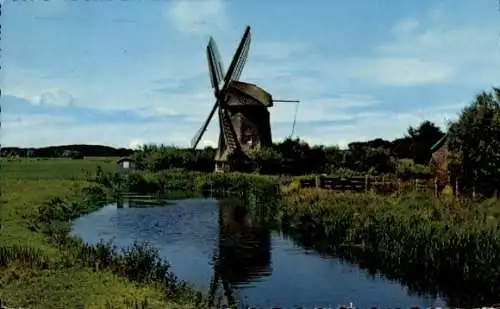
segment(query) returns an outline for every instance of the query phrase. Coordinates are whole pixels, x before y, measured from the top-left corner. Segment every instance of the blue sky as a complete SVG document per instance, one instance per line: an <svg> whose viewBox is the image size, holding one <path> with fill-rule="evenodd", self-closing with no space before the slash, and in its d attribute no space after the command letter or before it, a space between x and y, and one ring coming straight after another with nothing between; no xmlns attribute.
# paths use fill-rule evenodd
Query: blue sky
<svg viewBox="0 0 500 309"><path fill-rule="evenodd" d="M4 0L0 19L2 26L2 69L0 73L2 92L2 120L1 141L4 146L38 146L74 143L95 143L116 146L128 146L144 143L160 143L186 146L208 114L213 102L205 55L209 35L213 35L227 67L246 25L252 25L252 41L248 59L241 79L261 85L277 98L300 99L295 134L312 144L344 145L352 141L381 137L391 139L402 135L408 127L428 119L443 127L471 102L477 92L500 85L500 16L498 0L393 1L301 0L246 1L230 0L130 0L19 1ZM271 110L273 137L277 141L291 134L295 106L277 102ZM217 140L217 117L199 145L214 145Z"/></svg>

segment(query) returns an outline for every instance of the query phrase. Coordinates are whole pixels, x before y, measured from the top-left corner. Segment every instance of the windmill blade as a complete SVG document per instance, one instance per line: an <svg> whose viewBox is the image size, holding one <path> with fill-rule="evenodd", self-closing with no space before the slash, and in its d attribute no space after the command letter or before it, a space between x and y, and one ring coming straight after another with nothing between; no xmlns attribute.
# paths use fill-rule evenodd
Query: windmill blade
<svg viewBox="0 0 500 309"><path fill-rule="evenodd" d="M239 45L234 55L224 79L224 87L227 87L230 81L234 80L238 80L240 76L248 54L251 39L250 32L250 26L247 26L244 33Z"/></svg>
<svg viewBox="0 0 500 309"><path fill-rule="evenodd" d="M241 76L241 74L247 59L251 40L251 37L249 33L248 39L247 39L243 48L243 51L235 67L231 80L239 80Z"/></svg>
<svg viewBox="0 0 500 309"><path fill-rule="evenodd" d="M217 96L220 89L219 85L223 80L223 68L222 64L216 43L211 36L209 42L207 46L207 57L209 69L209 73L211 81L212 86ZM205 122L195 135L191 141L191 146L194 150L200 141L208 126L218 106L218 99L214 105L208 117Z"/></svg>
<svg viewBox="0 0 500 309"><path fill-rule="evenodd" d="M208 45L207 48L207 59L209 70L209 74L211 82L212 87L217 94L219 90L220 90L219 85L222 80L217 70L217 68L214 61L215 61L214 57L211 50L210 45Z"/></svg>
<svg viewBox="0 0 500 309"><path fill-rule="evenodd" d="M210 37L209 43L207 46L207 57L210 65L212 62L210 70L214 71L213 75L216 77L219 85L224 79L224 70L220 54L214 39ZM219 90L219 88L216 89Z"/></svg>
<svg viewBox="0 0 500 309"><path fill-rule="evenodd" d="M214 114L217 109L218 105L218 101L216 101L208 117L196 134L191 141L191 146L194 150L196 148L198 144L206 130Z"/></svg>

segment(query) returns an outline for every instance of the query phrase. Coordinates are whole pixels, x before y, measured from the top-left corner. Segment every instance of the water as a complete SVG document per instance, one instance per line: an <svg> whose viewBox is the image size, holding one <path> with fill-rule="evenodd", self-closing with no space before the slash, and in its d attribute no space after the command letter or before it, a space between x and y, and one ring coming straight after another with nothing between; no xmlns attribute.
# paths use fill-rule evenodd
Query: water
<svg viewBox="0 0 500 309"><path fill-rule="evenodd" d="M271 229L260 220L247 214L231 200L220 201L200 198L158 203L128 201L110 205L74 221L73 233L90 243L96 243L100 240L113 240L118 247L130 246L135 240L147 241L159 250L160 254L169 262L176 276L195 285L203 294L208 294L210 283L214 276L214 268L219 269L220 276L229 282L230 290L239 303L251 306L268 308L275 307L295 308L302 306L307 308L320 307L335 307L352 302L359 308L368 307L446 307L442 299L412 295L401 285L379 276L372 277L356 266L300 247L291 239ZM222 295L224 285L219 282L217 295Z"/></svg>

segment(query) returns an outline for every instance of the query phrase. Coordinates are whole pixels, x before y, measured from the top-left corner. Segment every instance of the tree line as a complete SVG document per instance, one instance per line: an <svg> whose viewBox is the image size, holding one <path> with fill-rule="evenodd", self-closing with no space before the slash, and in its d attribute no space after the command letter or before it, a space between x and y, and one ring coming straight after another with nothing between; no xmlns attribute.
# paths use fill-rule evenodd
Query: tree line
<svg viewBox="0 0 500 309"><path fill-rule="evenodd" d="M424 121L419 125L415 127L410 126L405 135L392 141L379 138L370 141L350 143L345 150L337 146L311 145L299 138L293 139L288 138L269 147L250 153L248 157L244 156L233 156L230 160L232 170L251 173L298 175L326 173L327 174L379 174L398 173L402 176L418 176L422 177L430 174L428 163L431 157L430 147L445 135L440 128L430 121ZM144 145L141 150L134 153L133 157L137 163L139 169L154 171L175 168L184 168L190 170L209 172L214 170L215 149L210 147L198 150L192 150L160 145Z"/></svg>
<svg viewBox="0 0 500 309"><path fill-rule="evenodd" d="M50 158L66 157L76 159L82 159L85 157L119 157L131 155L134 150L123 148L116 148L108 146L98 145L74 144L76 145L70 145L52 146L35 148L9 147L2 147L0 150L0 157L17 157Z"/></svg>

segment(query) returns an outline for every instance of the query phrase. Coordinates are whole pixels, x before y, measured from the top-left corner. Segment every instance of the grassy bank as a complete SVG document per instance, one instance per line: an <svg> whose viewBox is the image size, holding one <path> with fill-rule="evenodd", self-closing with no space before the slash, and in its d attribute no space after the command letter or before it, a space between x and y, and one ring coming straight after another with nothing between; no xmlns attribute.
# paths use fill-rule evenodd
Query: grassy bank
<svg viewBox="0 0 500 309"><path fill-rule="evenodd" d="M109 244L90 246L68 236L71 219L95 209L107 196L107 192L89 180L99 165L105 171L114 171L115 163L102 160L40 159L12 159L1 161L2 177L1 181L2 197L0 208L0 297L5 305L12 307L51 308L133 308L137 302L145 308L165 308L194 307L197 300L202 300L191 289L178 282L168 270L168 264L160 260L156 252L143 244L137 244L120 254ZM149 304L140 304L145 298Z"/></svg>
<svg viewBox="0 0 500 309"><path fill-rule="evenodd" d="M422 193L412 193L397 197L385 197L369 194L336 193L318 190L294 190L283 194L278 211L275 215L281 227L301 244L325 253L335 254L357 263L374 273L380 271L389 277L401 281L417 292L441 292L445 294L449 306L457 307L487 305L500 301L500 290L496 283L500 282L500 262L497 257L500 250L500 203L494 199L475 204L467 200L437 199Z"/></svg>
<svg viewBox="0 0 500 309"><path fill-rule="evenodd" d="M264 176L256 174L233 173L219 174L188 171L181 169L172 169L156 172L147 172L141 171L128 175L119 175L116 173L103 171L97 172L96 181L112 191L116 193L123 192L129 192L153 194L163 194L175 191L182 191L188 196L202 193L211 194L218 196L231 195L242 195L246 193L251 192L262 196L275 195L279 192L279 186L280 178L275 176Z"/></svg>

